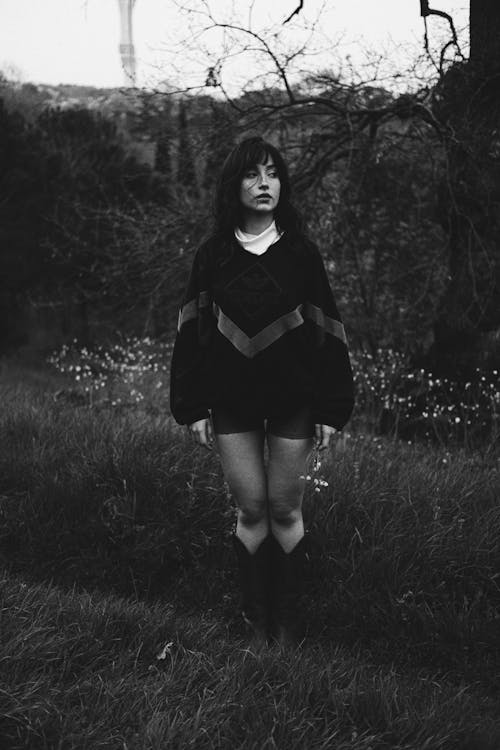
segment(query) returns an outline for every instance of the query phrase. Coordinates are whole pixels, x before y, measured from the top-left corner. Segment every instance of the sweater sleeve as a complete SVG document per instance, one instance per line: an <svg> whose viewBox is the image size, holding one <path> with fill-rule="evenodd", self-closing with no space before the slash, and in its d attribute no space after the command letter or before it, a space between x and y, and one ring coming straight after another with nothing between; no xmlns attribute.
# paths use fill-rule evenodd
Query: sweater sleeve
<svg viewBox="0 0 500 750"><path fill-rule="evenodd" d="M211 330L213 319L209 276L203 246L196 252L178 318L177 331L172 355L170 373L170 407L172 415L178 424L189 424L209 416L209 407L206 396L206 384L203 371L211 336Z"/></svg>
<svg viewBox="0 0 500 750"><path fill-rule="evenodd" d="M354 406L354 389L353 376L345 331L334 297L323 261L318 249L315 245L312 250L311 273L308 286L308 297L304 308L305 316L312 330L314 344L314 356L313 367L315 387L312 404L314 421L319 424L327 424L341 430L348 421Z"/></svg>

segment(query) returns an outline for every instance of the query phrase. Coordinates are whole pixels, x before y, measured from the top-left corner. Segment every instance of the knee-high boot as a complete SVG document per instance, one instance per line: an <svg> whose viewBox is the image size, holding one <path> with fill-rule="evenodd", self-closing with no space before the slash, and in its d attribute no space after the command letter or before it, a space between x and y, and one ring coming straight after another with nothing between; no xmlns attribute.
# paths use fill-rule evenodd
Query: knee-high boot
<svg viewBox="0 0 500 750"><path fill-rule="evenodd" d="M272 577L271 610L271 630L272 638L282 646L297 645L306 635L306 624L303 601L306 567L309 561L308 547L309 543L309 535L305 534L302 538L289 553L285 552L279 542L273 537L271 561Z"/></svg>
<svg viewBox="0 0 500 750"><path fill-rule="evenodd" d="M236 555L239 573L241 596L241 607L244 620L251 628L254 634L254 640L258 645L267 642L270 621L269 614L271 536L266 537L255 552L251 555L241 540L233 533L233 543Z"/></svg>

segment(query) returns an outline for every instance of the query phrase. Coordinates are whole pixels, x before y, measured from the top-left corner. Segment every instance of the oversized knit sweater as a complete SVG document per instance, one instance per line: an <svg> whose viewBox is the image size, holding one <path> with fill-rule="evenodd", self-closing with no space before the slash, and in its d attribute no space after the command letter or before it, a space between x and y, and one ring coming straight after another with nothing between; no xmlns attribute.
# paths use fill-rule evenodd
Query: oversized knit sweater
<svg viewBox="0 0 500 750"><path fill-rule="evenodd" d="M347 422L354 406L353 380L345 332L319 250L309 241L300 255L292 249L286 232L263 253L256 255L244 249L235 239L229 260L220 264L213 239L202 245L196 252L179 316L171 364L170 393L171 412L178 424L189 424L209 416L210 409L220 406L251 409L268 416L285 412L302 403L310 404L315 423L328 424L340 430Z"/></svg>

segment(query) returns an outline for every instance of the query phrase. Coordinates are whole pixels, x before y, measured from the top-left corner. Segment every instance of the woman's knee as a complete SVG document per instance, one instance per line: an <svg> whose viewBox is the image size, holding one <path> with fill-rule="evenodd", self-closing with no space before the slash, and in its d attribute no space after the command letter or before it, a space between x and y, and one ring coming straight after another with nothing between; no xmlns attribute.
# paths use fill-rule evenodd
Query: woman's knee
<svg viewBox="0 0 500 750"><path fill-rule="evenodd" d="M301 505L290 505L283 503L270 502L269 509L271 520L275 523L287 527L292 526L301 520L302 516Z"/></svg>
<svg viewBox="0 0 500 750"><path fill-rule="evenodd" d="M267 517L267 507L265 502L258 502L238 507L237 516L238 514L238 522L246 526L255 526L263 522Z"/></svg>

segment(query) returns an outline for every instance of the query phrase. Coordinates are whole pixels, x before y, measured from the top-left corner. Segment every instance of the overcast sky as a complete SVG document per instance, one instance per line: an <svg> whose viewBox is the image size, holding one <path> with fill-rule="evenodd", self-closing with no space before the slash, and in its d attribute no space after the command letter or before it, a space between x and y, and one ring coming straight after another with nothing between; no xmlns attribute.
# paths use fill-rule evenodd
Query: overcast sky
<svg viewBox="0 0 500 750"><path fill-rule="evenodd" d="M118 50L120 32L118 0L0 0L0 68L9 78L50 84L69 83L103 86L120 86L125 82ZM282 29L277 44L293 46L305 37L304 25L314 21L322 5L324 9L314 38L309 45L309 57L299 61L303 68L336 66L349 55L354 67L362 65L366 48L373 51L386 50L393 66L402 66L422 49L423 22L419 15L419 0L307 0L303 3L307 12L301 13L296 23L283 27L279 25L299 3L294 0L253 0L252 28L258 31L273 24ZM190 28L186 15L179 10L180 0L136 0L134 11L134 40L138 65L138 85L153 85L168 78L186 86L201 82L210 56L220 52L221 38L212 32L198 36L196 44L189 47L186 42L195 27L206 24L206 19L196 14L190 16ZM463 0L434 0L430 5L452 14L458 28L466 28L468 19L468 3ZM228 6L237 7L236 21L247 24L250 1L207 0L219 15L217 20L228 20ZM226 72L226 81L244 80L251 62L238 55ZM446 22L435 17L428 20L431 38L437 45L447 31ZM203 0L187 0L184 4L200 11L203 7Z"/></svg>

